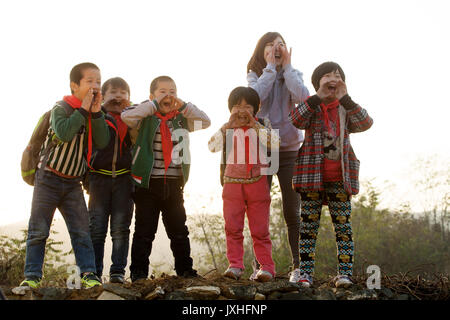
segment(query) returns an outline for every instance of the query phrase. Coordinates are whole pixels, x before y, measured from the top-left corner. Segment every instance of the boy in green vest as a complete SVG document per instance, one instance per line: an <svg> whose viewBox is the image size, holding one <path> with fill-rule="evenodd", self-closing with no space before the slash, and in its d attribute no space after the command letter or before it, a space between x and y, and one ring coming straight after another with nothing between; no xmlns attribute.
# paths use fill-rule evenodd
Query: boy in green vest
<svg viewBox="0 0 450 320"><path fill-rule="evenodd" d="M190 159L188 144L188 132L209 127L211 121L206 114L191 103L185 103L177 97L177 90L175 82L169 76L161 76L154 79L150 86L150 99L138 105L128 107L121 114L123 121L131 128L138 128L138 136L133 150L132 167L131 174L134 182L137 186L134 194L135 208L135 229L133 237L131 253L131 280L134 282L140 279L146 279L148 275L149 258L157 229L160 212L169 239L175 262L175 270L178 276L188 277L197 276L197 272L192 268L193 262L190 256L190 247L183 195L183 188L189 177Z"/></svg>

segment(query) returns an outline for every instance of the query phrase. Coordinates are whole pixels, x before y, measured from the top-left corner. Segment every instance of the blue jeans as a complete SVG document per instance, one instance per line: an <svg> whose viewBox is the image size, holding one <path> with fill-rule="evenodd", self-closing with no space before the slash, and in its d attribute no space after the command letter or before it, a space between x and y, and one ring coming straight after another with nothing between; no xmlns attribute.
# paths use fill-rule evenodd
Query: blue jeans
<svg viewBox="0 0 450 320"><path fill-rule="evenodd" d="M107 233L109 220L110 220L110 232L112 240L112 253L111 257L112 263L109 274L118 273L124 274L128 256L130 227L133 211L133 202L132 198L133 184L130 174L119 175L115 178L108 176L94 173L89 175L89 187L90 193L89 204L90 232L95 253L96 271L97 275L101 276L103 272L104 246Z"/></svg>
<svg viewBox="0 0 450 320"><path fill-rule="evenodd" d="M39 171L37 174L33 193L31 213L28 229L28 236L26 246L25 277L29 277L33 276L41 278L46 242L56 208L58 208L64 219L70 235L73 250L75 255L76 263L82 273L87 272L95 272L95 263L94 252L89 232L89 221L88 214L80 182L80 179L68 179L60 177L49 171Z"/></svg>

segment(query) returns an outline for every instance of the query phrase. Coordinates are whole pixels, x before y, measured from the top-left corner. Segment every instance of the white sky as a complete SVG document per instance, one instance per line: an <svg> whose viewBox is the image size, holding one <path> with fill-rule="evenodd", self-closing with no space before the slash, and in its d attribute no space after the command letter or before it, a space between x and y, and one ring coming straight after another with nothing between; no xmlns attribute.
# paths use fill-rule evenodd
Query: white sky
<svg viewBox="0 0 450 320"><path fill-rule="evenodd" d="M0 5L1 55L0 62L3 124L0 128L2 143L0 197L0 225L28 219L31 206L32 188L24 183L20 176L20 161L22 152L39 117L64 95L69 94L69 72L74 65L88 60L100 66L103 81L115 76L123 77L130 85L132 102L147 100L151 79L162 74L170 75L177 83L179 97L195 104L209 115L212 121L211 128L191 134L192 166L190 180L186 187L186 205L188 212L218 212L221 207L221 190L219 182L219 155L210 153L207 148L208 138L228 119L227 96L235 86L246 85L246 66L258 39L267 31L279 31L293 50L292 65L303 72L305 83L312 95L311 73L318 64L330 60L338 62L345 72L348 90L353 99L367 109L375 124L368 132L352 135L352 144L361 164L361 179L391 180L414 198L414 191L407 181L409 163L419 155L435 154L449 162L448 126L450 59L448 6L446 1L242 1L39 1L2 1Z"/></svg>

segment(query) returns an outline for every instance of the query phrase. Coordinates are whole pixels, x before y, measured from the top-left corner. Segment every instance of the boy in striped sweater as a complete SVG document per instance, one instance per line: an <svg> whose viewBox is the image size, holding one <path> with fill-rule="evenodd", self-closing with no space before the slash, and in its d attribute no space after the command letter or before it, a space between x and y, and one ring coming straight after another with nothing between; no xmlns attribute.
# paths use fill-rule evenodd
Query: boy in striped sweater
<svg viewBox="0 0 450 320"><path fill-rule="evenodd" d="M89 232L89 222L88 213L81 185L81 179L87 168L86 154L92 150L92 145L100 149L106 146L109 140L109 132L101 108L102 95L99 91L101 79L100 70L94 63L83 63L73 67L70 74L70 86L72 95L64 97L63 101L57 102L51 112L50 125L47 137L41 149L41 161L37 172L33 194L31 214L29 222L27 243L26 248L25 279L20 286L38 287L42 278L42 271L46 241L49 235L49 231L56 208L60 211L65 220L71 239L77 265L80 269L82 277L81 282L86 289L101 284L99 280L95 275L95 265L94 252ZM56 145L50 149L48 155L43 152L48 144L56 141Z"/></svg>
<svg viewBox="0 0 450 320"><path fill-rule="evenodd" d="M210 121L207 115L191 103L185 103L177 97L177 88L175 83L170 77L161 76L154 79L150 86L150 99L136 106L127 107L120 116L130 128L138 128L138 137L133 148L132 171L131 175L137 187L134 193L135 211L135 229L132 242L130 271L132 282L148 278L149 258L157 229L160 212L169 239L175 262L175 270L177 275L186 277L197 276L196 272L192 267L194 262L190 256L190 247L183 195L183 188L189 177L190 162L188 132L209 127Z"/></svg>
<svg viewBox="0 0 450 320"><path fill-rule="evenodd" d="M335 280L336 287L347 287L352 284L353 252L352 228L350 220L351 210L351 196L357 194L359 190L359 161L356 157L351 146L349 134L364 131L370 128L373 122L367 111L354 102L347 93L345 81L345 75L341 67L333 62L325 62L317 67L312 74L312 82L317 94L308 98L291 111L290 118L295 127L305 130L305 140L298 153L293 179L293 187L301 195L300 256L301 260L299 269L294 270L298 275L298 282L303 286L308 287L312 285L314 268L316 240L319 228L322 205L328 204L336 235L338 254L338 274Z"/></svg>

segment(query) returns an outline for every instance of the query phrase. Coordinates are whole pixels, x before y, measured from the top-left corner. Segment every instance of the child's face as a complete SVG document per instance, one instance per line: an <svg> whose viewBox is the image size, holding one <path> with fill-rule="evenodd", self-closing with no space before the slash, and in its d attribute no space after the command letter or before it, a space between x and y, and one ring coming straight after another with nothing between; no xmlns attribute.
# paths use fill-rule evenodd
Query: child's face
<svg viewBox="0 0 450 320"><path fill-rule="evenodd" d="M242 122L246 123L249 121L248 116L248 111L253 117L254 107L247 103L245 99L242 99L239 104L234 105L231 110L231 114L237 114L237 119Z"/></svg>
<svg viewBox="0 0 450 320"><path fill-rule="evenodd" d="M170 112L171 110L171 101L169 97L170 96L174 96L176 99L177 95L177 90L175 82L171 81L158 81L157 87L155 91L155 92L150 94L150 100L156 99L159 100L159 98L165 95L167 95L167 97L160 101L159 105L161 112L166 113Z"/></svg>
<svg viewBox="0 0 450 320"><path fill-rule="evenodd" d="M339 80L342 80L341 76L338 70L336 70L323 75L319 82L319 87L326 86L326 87L332 95L331 98L335 99L336 97L336 87Z"/></svg>
<svg viewBox="0 0 450 320"><path fill-rule="evenodd" d="M104 101L106 102L110 100L117 100L115 101L120 102L123 100L129 100L129 95L127 90L123 88L115 87L114 87L110 85L107 89L104 96L103 97Z"/></svg>
<svg viewBox="0 0 450 320"><path fill-rule="evenodd" d="M126 107L129 100L129 94L127 90L123 88L118 87L114 87L110 85L109 85L103 97L104 101L104 105L107 110L112 112L121 113L124 108Z"/></svg>
<svg viewBox="0 0 450 320"><path fill-rule="evenodd" d="M94 68L90 68L82 71L83 76L79 84L72 82L70 84L74 96L81 100L83 100L89 90L92 88L94 89L94 92L100 92L101 82L101 78L100 71Z"/></svg>
<svg viewBox="0 0 450 320"><path fill-rule="evenodd" d="M277 66L281 65L282 61L282 49L285 45L282 39L279 36L272 41L273 42L268 42L265 47L264 50L264 57L266 64L267 62L267 56L270 54L274 47L275 47L275 58L276 64Z"/></svg>

